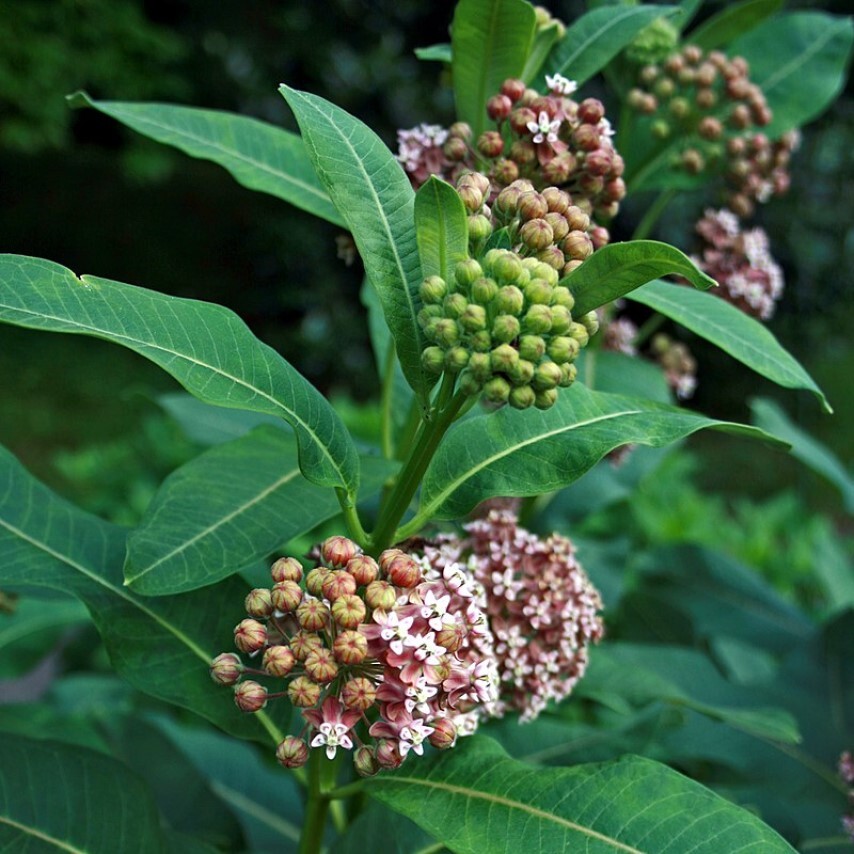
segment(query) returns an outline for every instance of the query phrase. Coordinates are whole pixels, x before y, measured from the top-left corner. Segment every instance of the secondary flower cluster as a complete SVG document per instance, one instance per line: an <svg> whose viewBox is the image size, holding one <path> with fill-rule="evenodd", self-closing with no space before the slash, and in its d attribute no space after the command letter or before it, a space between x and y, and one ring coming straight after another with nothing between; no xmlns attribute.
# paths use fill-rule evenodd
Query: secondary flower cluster
<svg viewBox="0 0 854 854"><path fill-rule="evenodd" d="M674 136L686 142L670 166L692 174L711 173L724 175L729 185L727 206L741 216L750 216L756 201L763 202L787 189L789 182L787 166L791 152L797 144L797 134L790 133L773 143L758 129L771 123L772 114L761 88L750 81L748 63L741 57L729 58L719 51L704 52L697 46L689 45L669 56L661 65L647 65L639 71L639 86L630 91L627 102L635 111L654 117L650 129L655 138L664 140Z"/></svg>
<svg viewBox="0 0 854 854"><path fill-rule="evenodd" d="M590 218L580 209L570 204L568 194L553 187L537 193L529 183L520 180L503 190L496 199L490 215L506 229L507 239L515 249L490 249L479 261L472 257L457 264L451 282L437 276L427 277L420 288L424 306L417 316L428 343L421 357L427 371L460 373L460 387L469 395L483 394L488 403L499 405L509 402L514 408L550 408L557 399L557 388L571 385L577 373L573 361L599 327L595 311L573 318L574 298L567 288L559 284L559 275L573 271L594 249L585 231ZM470 243L476 253L493 231L485 203L490 183L483 174L471 173L461 178L457 189L469 214Z"/></svg>
<svg viewBox="0 0 854 854"><path fill-rule="evenodd" d="M742 231L738 218L730 211L723 209L717 211L708 209L696 225L696 232L705 240L701 256L692 258L696 264L718 282L720 287L712 291L738 307L746 313L766 321L772 316L777 301L782 294L784 284L782 272L770 254L767 234L760 227Z"/></svg>
<svg viewBox="0 0 854 854"><path fill-rule="evenodd" d="M306 724L300 736L287 736L277 748L277 760L288 768L306 763L310 748L322 748L331 759L338 749L355 750L354 762L360 774L373 774L381 767L398 767L410 752L421 754L426 740L437 748L452 747L458 735L471 733L477 725L477 708L488 710L497 700L497 674L486 616L479 604L479 590L465 570L451 562L428 572L399 548L386 550L375 560L361 551L345 537L331 537L321 547L322 564L304 575L301 565L295 558L281 558L272 567L273 587L251 590L245 601L247 617L234 628L236 650L260 661L260 667L246 667L236 653L221 653L210 666L213 680L234 687L235 704L244 712L260 712L270 699L285 696L300 710ZM273 679L279 688L269 689L257 679Z"/></svg>
<svg viewBox="0 0 854 854"><path fill-rule="evenodd" d="M518 526L517 518L509 511L491 510L486 518L465 525L465 538L446 536L423 549L423 561L434 570L451 562L463 563L485 590L485 608L494 638L494 653L500 678L500 700L489 709L493 715L518 710L522 722L535 719L551 701L558 702L566 698L586 670L590 644L599 641L603 634L600 597L577 560L572 543L564 537L553 535L544 540Z"/></svg>

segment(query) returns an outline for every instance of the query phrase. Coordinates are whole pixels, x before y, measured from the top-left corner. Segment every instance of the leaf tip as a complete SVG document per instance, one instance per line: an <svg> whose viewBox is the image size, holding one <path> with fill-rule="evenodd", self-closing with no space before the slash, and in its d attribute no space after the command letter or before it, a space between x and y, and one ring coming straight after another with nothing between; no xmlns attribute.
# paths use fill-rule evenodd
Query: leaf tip
<svg viewBox="0 0 854 854"><path fill-rule="evenodd" d="M73 109L79 109L94 106L92 99L84 90L78 90L65 96L68 106Z"/></svg>

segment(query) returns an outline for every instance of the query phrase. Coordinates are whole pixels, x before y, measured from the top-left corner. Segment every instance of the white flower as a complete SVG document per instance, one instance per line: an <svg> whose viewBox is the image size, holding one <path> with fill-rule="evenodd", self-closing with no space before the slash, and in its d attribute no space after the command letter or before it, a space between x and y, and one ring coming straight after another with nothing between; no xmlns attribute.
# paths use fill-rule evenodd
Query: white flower
<svg viewBox="0 0 854 854"><path fill-rule="evenodd" d="M337 747L341 746L346 749L352 749L353 743L347 734L348 730L346 725L342 723L333 724L324 722L320 724L319 731L314 737L311 742L311 747L314 748L326 745L326 756L331 760L335 757Z"/></svg>
<svg viewBox="0 0 854 854"><path fill-rule="evenodd" d="M578 86L577 82L569 79L558 73L551 75L546 75L545 79L547 85L552 92L557 95L563 95L568 96L572 94L577 90Z"/></svg>
<svg viewBox="0 0 854 854"><path fill-rule="evenodd" d="M537 145L545 140L551 143L557 142L557 132L562 122L558 119L551 121L546 111L540 112L536 122L532 121L527 124L528 130L534 134L533 141Z"/></svg>
<svg viewBox="0 0 854 854"><path fill-rule="evenodd" d="M424 725L423 719L416 719L410 725L403 727L400 731L399 749L402 756L405 756L411 748L418 755L423 755L423 742L435 729Z"/></svg>

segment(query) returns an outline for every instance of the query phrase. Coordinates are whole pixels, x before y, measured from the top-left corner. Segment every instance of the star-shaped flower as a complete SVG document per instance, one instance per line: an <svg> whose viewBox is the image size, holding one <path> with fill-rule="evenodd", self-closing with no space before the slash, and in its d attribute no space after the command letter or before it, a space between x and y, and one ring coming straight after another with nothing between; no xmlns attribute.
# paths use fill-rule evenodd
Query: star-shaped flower
<svg viewBox="0 0 854 854"><path fill-rule="evenodd" d="M537 121L528 122L527 127L530 132L534 134L533 141L536 145L545 141L551 143L557 142L557 132L561 123L560 119L551 120L546 112L542 110L539 114Z"/></svg>

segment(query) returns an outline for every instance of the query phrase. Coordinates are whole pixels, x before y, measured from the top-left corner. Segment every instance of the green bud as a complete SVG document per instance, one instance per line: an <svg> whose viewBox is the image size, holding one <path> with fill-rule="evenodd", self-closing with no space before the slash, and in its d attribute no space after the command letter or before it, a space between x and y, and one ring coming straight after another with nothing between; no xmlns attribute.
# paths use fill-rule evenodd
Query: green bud
<svg viewBox="0 0 854 854"><path fill-rule="evenodd" d="M587 330L590 336L593 336L598 331L600 324L598 315L594 310L581 316L579 320Z"/></svg>
<svg viewBox="0 0 854 854"><path fill-rule="evenodd" d="M543 278L532 278L525 288L524 294L528 304L535 304L550 305L553 299L553 287Z"/></svg>
<svg viewBox="0 0 854 854"><path fill-rule="evenodd" d="M422 329L426 329L430 323L432 321L442 316L442 310L440 305L430 305L429 306L425 306L418 312L417 319Z"/></svg>
<svg viewBox="0 0 854 854"><path fill-rule="evenodd" d="M483 388L484 398L489 402L495 404L503 404L507 401L511 391L511 387L509 383L501 377L494 377L486 383Z"/></svg>
<svg viewBox="0 0 854 854"><path fill-rule="evenodd" d="M500 283L511 283L516 282L523 270L521 261L518 256L511 252L506 252L503 256L496 260L493 266L492 273Z"/></svg>
<svg viewBox="0 0 854 854"><path fill-rule="evenodd" d="M447 293L447 285L444 279L438 276L428 276L422 283L420 289L421 298L425 304L436 304L440 303Z"/></svg>
<svg viewBox="0 0 854 854"><path fill-rule="evenodd" d="M487 317L486 311L483 306L475 304L468 304L463 312L459 317L459 322L463 329L469 332L476 332L486 329Z"/></svg>
<svg viewBox="0 0 854 854"><path fill-rule="evenodd" d="M548 343L547 350L547 354L552 360L560 365L573 361L578 355L580 348L579 342L573 338L565 336L559 336L554 338Z"/></svg>
<svg viewBox="0 0 854 854"><path fill-rule="evenodd" d="M490 275L494 275L493 270L494 264L509 250L498 248L491 248L485 255L482 260L485 271Z"/></svg>
<svg viewBox="0 0 854 854"><path fill-rule="evenodd" d="M505 343L498 346L489 355L492 372L499 372L509 374L514 368L519 361L519 354L517 350L509 344Z"/></svg>
<svg viewBox="0 0 854 854"><path fill-rule="evenodd" d="M467 370L462 375L460 379L459 386L460 390L468 396L474 396L480 393L482 389L482 384L471 372Z"/></svg>
<svg viewBox="0 0 854 854"><path fill-rule="evenodd" d="M473 283L483 275L481 265L474 259L466 259L458 263L455 267L455 278L457 283L462 287L466 289L470 287Z"/></svg>
<svg viewBox="0 0 854 854"><path fill-rule="evenodd" d="M532 276L544 279L553 287L557 285L559 280L559 275L556 269L548 263L538 260L531 272Z"/></svg>
<svg viewBox="0 0 854 854"><path fill-rule="evenodd" d="M429 346L422 351L421 357L422 365L427 372L438 375L442 373L444 368L444 359L445 355L443 350L436 346Z"/></svg>
<svg viewBox="0 0 854 854"><path fill-rule="evenodd" d="M492 339L490 334L486 329L478 332L471 334L469 338L469 343L472 350L478 352L488 352L492 347Z"/></svg>
<svg viewBox="0 0 854 854"><path fill-rule="evenodd" d="M561 381L562 377L562 371L560 366L556 363L552 361L545 361L536 366L532 382L533 387L538 391L542 391L552 389L557 387Z"/></svg>
<svg viewBox="0 0 854 854"><path fill-rule="evenodd" d="M500 288L492 303L498 313L503 314L518 316L522 312L524 305L524 297L522 291L517 287L513 285L510 285Z"/></svg>
<svg viewBox="0 0 854 854"><path fill-rule="evenodd" d="M491 302L495 297L498 292L498 286L494 280L490 278L480 277L471 285L471 295L473 300L481 305L485 305Z"/></svg>
<svg viewBox="0 0 854 854"><path fill-rule="evenodd" d="M554 290L554 295L553 304L563 306L567 308L570 312L574 308L575 302L573 295L567 287L563 286L557 286Z"/></svg>
<svg viewBox="0 0 854 854"><path fill-rule="evenodd" d="M444 315L449 318L458 319L464 312L468 306L468 302L465 296L460 293L453 293L446 296L443 302Z"/></svg>
<svg viewBox="0 0 854 854"><path fill-rule="evenodd" d="M519 237L526 246L533 251L540 251L553 244L554 240L554 234L551 226L545 219L539 218L526 221L519 231Z"/></svg>
<svg viewBox="0 0 854 854"><path fill-rule="evenodd" d="M444 363L446 370L452 373L457 373L463 370L467 366L469 359L469 352L464 347L456 346L449 349L445 354Z"/></svg>
<svg viewBox="0 0 854 854"><path fill-rule="evenodd" d="M468 216L468 232L469 240L477 244L481 243L487 239L492 233L492 226L489 219L482 214Z"/></svg>
<svg viewBox="0 0 854 854"><path fill-rule="evenodd" d="M572 316L569 310L565 306L559 305L554 305L550 307L552 323L551 333L555 335L564 335L569 332L572 322Z"/></svg>
<svg viewBox="0 0 854 854"><path fill-rule="evenodd" d="M492 366L490 353L484 352L474 352L469 356L468 367L466 374L471 376L480 383L487 381L492 375Z"/></svg>
<svg viewBox="0 0 854 854"><path fill-rule="evenodd" d="M520 324L518 318L512 315L498 315L493 323L492 332L493 340L503 343L511 341L518 336L521 330Z"/></svg>
<svg viewBox="0 0 854 854"><path fill-rule="evenodd" d="M544 340L541 336L529 335L522 335L519 341L519 353L522 358L535 363L539 362L546 350L546 345Z"/></svg>
<svg viewBox="0 0 854 854"><path fill-rule="evenodd" d="M526 409L532 406L535 402L536 396L534 391L529 385L521 385L512 389L509 395L509 402L511 406L517 409Z"/></svg>
<svg viewBox="0 0 854 854"><path fill-rule="evenodd" d="M435 321L435 325L433 328L433 337L436 343L444 347L449 347L457 343L459 339L459 329L456 322L452 319L448 318L442 318Z"/></svg>
<svg viewBox="0 0 854 854"><path fill-rule="evenodd" d="M525 332L539 335L547 333L551 330L551 314L549 306L537 304L530 307L525 315L522 323L522 327Z"/></svg>
<svg viewBox="0 0 854 854"><path fill-rule="evenodd" d="M560 387L569 387L575 380L577 376L577 368L575 364L569 363L561 365L562 376L560 384Z"/></svg>
<svg viewBox="0 0 854 854"><path fill-rule="evenodd" d="M547 389L543 390L537 391L535 397L534 404L538 409L543 410L551 408L557 400L557 389Z"/></svg>
<svg viewBox="0 0 854 854"><path fill-rule="evenodd" d="M587 329L583 324L574 322L570 325L569 336L576 340L582 348L586 346L589 340L589 333Z"/></svg>
<svg viewBox="0 0 854 854"><path fill-rule="evenodd" d="M534 364L530 361L522 359L517 359L516 363L507 372L508 377L515 386L521 386L529 384L532 380L535 372Z"/></svg>

